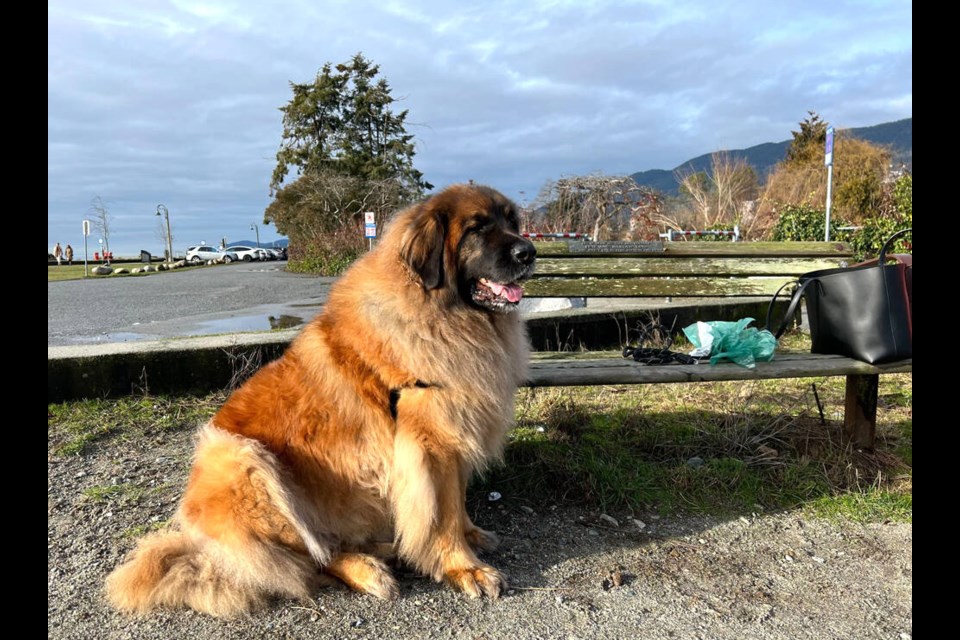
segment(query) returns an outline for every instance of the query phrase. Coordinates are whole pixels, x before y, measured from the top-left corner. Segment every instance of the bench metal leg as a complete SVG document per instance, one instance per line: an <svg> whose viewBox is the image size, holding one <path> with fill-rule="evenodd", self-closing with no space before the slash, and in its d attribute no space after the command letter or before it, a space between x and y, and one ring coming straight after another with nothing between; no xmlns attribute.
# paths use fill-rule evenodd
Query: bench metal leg
<svg viewBox="0 0 960 640"><path fill-rule="evenodd" d="M879 374L868 374L866 375L847 375L846 383L844 427L847 435L852 444L858 448L872 450L875 444L876 422L876 415L878 396Z"/></svg>

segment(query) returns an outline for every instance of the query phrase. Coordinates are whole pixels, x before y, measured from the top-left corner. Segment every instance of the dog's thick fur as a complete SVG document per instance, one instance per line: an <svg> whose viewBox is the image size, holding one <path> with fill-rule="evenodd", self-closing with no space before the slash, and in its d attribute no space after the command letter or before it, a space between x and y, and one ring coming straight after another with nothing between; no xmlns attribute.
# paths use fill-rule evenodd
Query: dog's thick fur
<svg viewBox="0 0 960 640"><path fill-rule="evenodd" d="M442 580L471 596L497 597L506 585L505 576L479 559L476 552L496 546L496 536L473 525L465 509L465 489L471 474L501 455L505 432L512 423L514 394L526 373L528 339L516 308L520 283L533 272L534 246L519 235L516 206L487 186L456 185L395 215L376 249L359 260L333 287L323 312L305 327L281 358L263 367L233 394L199 434L192 471L173 526L143 538L127 559L107 579L107 598L119 609L143 613L157 606L186 606L220 617L249 611L273 596L308 598L331 575L354 589L383 598L396 597L398 586L383 558L393 555L438 581Z"/></svg>

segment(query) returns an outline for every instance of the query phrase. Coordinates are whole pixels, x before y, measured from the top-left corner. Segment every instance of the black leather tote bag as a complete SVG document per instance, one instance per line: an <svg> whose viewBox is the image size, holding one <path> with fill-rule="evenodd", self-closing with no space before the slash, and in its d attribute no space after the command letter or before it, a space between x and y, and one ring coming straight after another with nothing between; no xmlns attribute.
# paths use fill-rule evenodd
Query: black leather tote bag
<svg viewBox="0 0 960 640"><path fill-rule="evenodd" d="M813 271L800 277L784 318L774 336L780 338L794 314L801 299L805 297L813 353L841 355L874 364L912 358L912 257L887 255L894 239L913 230L905 229L894 234L884 243L877 260L842 268ZM768 308L767 327L771 328L771 319L774 303L782 290L793 283L787 283L775 295ZM895 261L888 265L888 258Z"/></svg>

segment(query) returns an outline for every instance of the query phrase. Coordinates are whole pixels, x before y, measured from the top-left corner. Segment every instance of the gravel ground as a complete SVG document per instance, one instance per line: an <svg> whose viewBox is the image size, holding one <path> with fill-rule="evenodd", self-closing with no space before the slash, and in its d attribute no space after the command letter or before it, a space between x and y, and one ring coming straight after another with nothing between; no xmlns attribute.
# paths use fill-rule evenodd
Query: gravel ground
<svg viewBox="0 0 960 640"><path fill-rule="evenodd" d="M642 632L644 638L806 638L909 639L912 634L912 525L897 524L841 524L813 519L798 513L754 514L726 520L697 517L657 517L653 514L595 513L586 508L543 504L535 495L507 496L493 503L480 496L470 510L478 524L501 534L502 545L488 560L509 575L512 589L499 601L473 600L400 568L401 598L389 603L334 587L320 592L312 604L281 600L247 618L223 621L188 611L163 611L139 618L116 614L102 600L103 579L135 542L131 530L170 518L186 477L192 444L190 432L153 433L135 440L110 439L83 457L60 458L48 453L48 638L214 638L218 640L273 638L594 638L631 637ZM96 489L119 485L122 489L103 497Z"/></svg>

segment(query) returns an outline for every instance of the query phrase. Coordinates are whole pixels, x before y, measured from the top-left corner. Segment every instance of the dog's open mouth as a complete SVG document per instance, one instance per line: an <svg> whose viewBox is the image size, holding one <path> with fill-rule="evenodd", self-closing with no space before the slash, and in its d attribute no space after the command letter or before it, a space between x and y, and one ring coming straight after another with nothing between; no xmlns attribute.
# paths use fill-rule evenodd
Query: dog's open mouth
<svg viewBox="0 0 960 640"><path fill-rule="evenodd" d="M485 278L481 278L472 282L471 294L472 300L480 306L497 311L509 311L515 309L523 296L523 291L518 283L498 283Z"/></svg>

